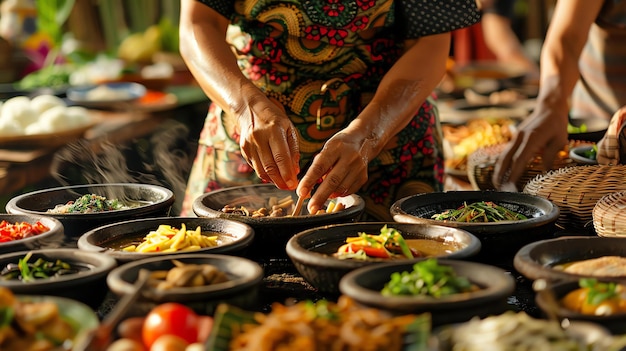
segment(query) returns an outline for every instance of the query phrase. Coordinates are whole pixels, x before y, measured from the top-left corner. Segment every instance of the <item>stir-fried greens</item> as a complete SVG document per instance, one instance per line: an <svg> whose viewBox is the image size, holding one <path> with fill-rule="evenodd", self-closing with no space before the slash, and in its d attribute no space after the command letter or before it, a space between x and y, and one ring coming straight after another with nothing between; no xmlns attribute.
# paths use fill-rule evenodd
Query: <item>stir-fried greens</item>
<svg viewBox="0 0 626 351"><path fill-rule="evenodd" d="M349 258L365 260L369 258L385 258L400 257L411 258L418 257L419 253L409 247L399 231L393 228L389 228L385 225L381 229L378 235L360 232L357 237L350 237L346 238L346 243L339 248L336 254L337 258L345 259Z"/></svg>
<svg viewBox="0 0 626 351"><path fill-rule="evenodd" d="M124 204L124 203L117 199L107 199L106 197L94 194L86 194L74 200L62 205L58 205L53 209L47 211L50 213L87 213L100 212L124 209L129 207Z"/></svg>
<svg viewBox="0 0 626 351"><path fill-rule="evenodd" d="M23 258L19 259L18 264L12 263L8 264L0 273L0 280L20 280L24 282L29 282L39 279L43 279L68 274L73 274L78 273L79 269L68 263L58 259L53 261L49 261L42 258L38 258L33 262L28 262L32 256L32 252L28 252Z"/></svg>
<svg viewBox="0 0 626 351"><path fill-rule="evenodd" d="M473 291L479 289L465 277L458 276L452 267L444 265L440 265L436 259L431 258L426 260L415 263L412 271L395 272L391 275L390 279L385 285L381 292L384 295L389 296L400 295L441 297L455 294Z"/></svg>
<svg viewBox="0 0 626 351"><path fill-rule="evenodd" d="M431 217L436 220L444 220L460 222L490 222L507 221L524 220L528 218L524 215L510 210L491 201L481 201L468 204L464 201L463 205L456 209L448 209L441 213L436 214Z"/></svg>

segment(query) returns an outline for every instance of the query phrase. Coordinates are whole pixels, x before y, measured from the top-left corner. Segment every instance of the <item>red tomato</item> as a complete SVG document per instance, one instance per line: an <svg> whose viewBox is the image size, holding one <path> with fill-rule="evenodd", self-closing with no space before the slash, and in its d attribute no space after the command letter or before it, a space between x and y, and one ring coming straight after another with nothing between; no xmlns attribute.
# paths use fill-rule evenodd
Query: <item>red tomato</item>
<svg viewBox="0 0 626 351"><path fill-rule="evenodd" d="M198 323L199 317L192 309L182 304L172 302L167 303L163 303L154 307L147 315L142 328L142 338L145 346L149 349L157 338L163 335L172 335L180 337L188 343L195 343L198 339Z"/></svg>

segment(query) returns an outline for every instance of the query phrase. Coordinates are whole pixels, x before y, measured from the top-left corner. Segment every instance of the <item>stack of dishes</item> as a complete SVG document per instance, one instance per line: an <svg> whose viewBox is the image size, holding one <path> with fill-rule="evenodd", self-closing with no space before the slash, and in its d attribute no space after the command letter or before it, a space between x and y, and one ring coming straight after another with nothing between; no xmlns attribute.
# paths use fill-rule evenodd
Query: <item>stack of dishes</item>
<svg viewBox="0 0 626 351"><path fill-rule="evenodd" d="M626 206L626 191L620 191L603 196L596 204L592 211L593 223L597 235L605 237L626 237L626 219L623 215L623 211Z"/></svg>
<svg viewBox="0 0 626 351"><path fill-rule="evenodd" d="M626 184L623 180L626 176L626 165L611 166L607 165L588 165L584 166L568 167L551 171L530 181L524 188L524 192L549 199L558 205L561 212L557 224L567 229L580 229L593 230L592 219L592 212L597 203L603 196L620 191L626 191Z"/></svg>

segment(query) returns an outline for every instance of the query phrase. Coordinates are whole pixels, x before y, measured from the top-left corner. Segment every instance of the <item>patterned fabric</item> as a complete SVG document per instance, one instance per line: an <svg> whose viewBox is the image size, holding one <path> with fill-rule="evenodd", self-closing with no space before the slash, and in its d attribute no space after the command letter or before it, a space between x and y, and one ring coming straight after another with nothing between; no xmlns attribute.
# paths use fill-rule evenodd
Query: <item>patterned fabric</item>
<svg viewBox="0 0 626 351"><path fill-rule="evenodd" d="M607 131L602 139L597 144L598 149L597 158L599 164L606 165L626 164L626 107L623 107L616 112L612 117Z"/></svg>
<svg viewBox="0 0 626 351"><path fill-rule="evenodd" d="M279 1L239 0L234 3L228 40L238 50L242 70L268 97L283 106L299 133L301 164L303 169L329 138L352 121L371 99L382 77L399 58L402 51L402 37L432 34L475 23L479 19L474 0L456 1L328 0ZM410 122L369 166L370 171L368 182L359 193L366 200L366 211L375 219L390 220L389 208L398 198L419 192L442 191L443 163L442 138L436 109L432 99L428 99ZM205 192L228 186L256 183L260 181L252 169L240 155L236 121L212 104L200 136L200 145L190 177L182 215L191 215L190 206L195 198ZM223 1L201 0L214 8ZM411 29L399 36L398 28ZM221 8L220 13L228 15L227 9Z"/></svg>
<svg viewBox="0 0 626 351"><path fill-rule="evenodd" d="M610 0L605 2L600 14L590 30L588 39L580 58L579 64L581 77L573 91L571 116L575 118L597 117L609 120L618 109L626 104L626 0Z"/></svg>

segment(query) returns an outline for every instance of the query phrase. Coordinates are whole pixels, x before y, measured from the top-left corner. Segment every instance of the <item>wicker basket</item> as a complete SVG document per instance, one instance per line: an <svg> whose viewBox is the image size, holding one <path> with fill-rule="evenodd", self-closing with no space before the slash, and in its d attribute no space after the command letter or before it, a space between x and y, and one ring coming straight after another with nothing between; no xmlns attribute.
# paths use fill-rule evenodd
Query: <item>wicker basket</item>
<svg viewBox="0 0 626 351"><path fill-rule="evenodd" d="M559 206L560 214L557 224L566 229L594 231L593 224L593 209L603 196L617 192L626 191L626 165L587 165L581 166L567 167L550 171L543 175L537 176L526 184L523 191L530 194L541 196L550 200Z"/></svg>
<svg viewBox="0 0 626 351"><path fill-rule="evenodd" d="M626 209L626 191L620 191L603 196L597 203L592 211L593 223L597 235L605 237L621 237L626 238L626 216L624 216L624 212Z"/></svg>
<svg viewBox="0 0 626 351"><path fill-rule="evenodd" d="M478 149L468 156L467 165L467 175L470 183L474 190L495 190L492 178L496 161L506 146L506 144L497 144ZM542 162L541 157L537 156L529 162L525 171L516 183L516 187L521 190L531 180L537 176L545 173L542 167ZM552 169L557 169L575 165L573 161L569 158L569 151L561 151L554 162Z"/></svg>

